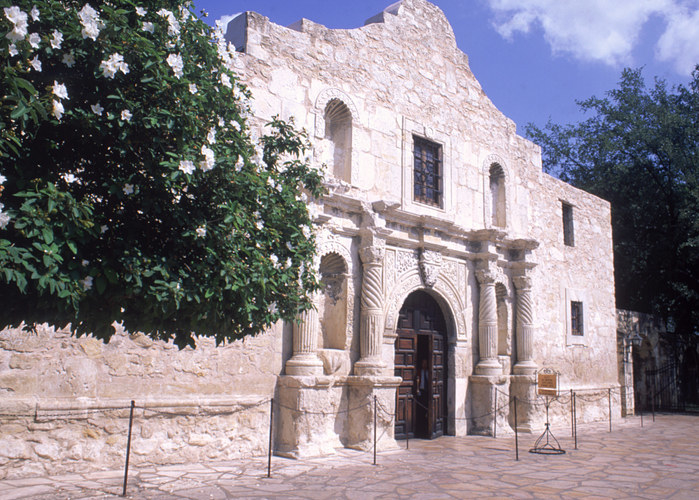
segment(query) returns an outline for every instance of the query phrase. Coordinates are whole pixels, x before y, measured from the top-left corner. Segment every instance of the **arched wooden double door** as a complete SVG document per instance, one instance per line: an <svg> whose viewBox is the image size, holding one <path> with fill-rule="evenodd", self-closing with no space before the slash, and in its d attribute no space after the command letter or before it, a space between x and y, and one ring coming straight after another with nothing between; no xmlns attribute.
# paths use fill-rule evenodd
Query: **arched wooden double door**
<svg viewBox="0 0 699 500"><path fill-rule="evenodd" d="M445 319L437 302L428 294L422 291L416 291L409 295L404 303L399 315L395 353L395 375L404 378L397 392L395 438L402 439L415 437L431 439L443 435L446 429L447 402L446 393L446 344L447 336Z"/></svg>

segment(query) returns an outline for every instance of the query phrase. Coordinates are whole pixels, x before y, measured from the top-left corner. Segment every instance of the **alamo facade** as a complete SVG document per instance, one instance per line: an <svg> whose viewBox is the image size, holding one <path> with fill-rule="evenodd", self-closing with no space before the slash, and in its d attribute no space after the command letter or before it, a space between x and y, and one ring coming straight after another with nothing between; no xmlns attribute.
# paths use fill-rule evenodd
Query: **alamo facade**
<svg viewBox="0 0 699 500"><path fill-rule="evenodd" d="M250 11L230 22L227 36L240 50L238 71L253 93L256 127L277 114L308 130L314 147L313 161L327 166L328 195L311 207L315 215L318 271L324 287L315 299L316 307L293 325L281 324L259 336L217 348L208 339L201 340L196 350L178 348L121 331L107 344L45 327L32 334L9 329L0 333L0 392L3 398L0 437L0 477L122 465L129 402L137 403L131 463L172 463L234 458L266 453L271 398L275 400L274 449L279 454L298 457L332 453L337 447L372 448L374 408L378 408L379 449L392 448L400 438L492 433L492 407L498 405L497 434L512 433L514 422L510 400L533 401L537 399L536 374L541 368L559 372L559 390L587 391L591 397L579 403L578 418L583 422L607 417L607 390L612 389L613 417L621 416L610 214L610 204L543 173L539 147L516 134L515 124L499 112L480 87L441 10L424 0L405 0L389 7L358 29L332 30L304 19L286 28ZM544 427L543 405L520 405L518 429L538 434ZM551 405L553 429L569 422L569 407Z"/></svg>

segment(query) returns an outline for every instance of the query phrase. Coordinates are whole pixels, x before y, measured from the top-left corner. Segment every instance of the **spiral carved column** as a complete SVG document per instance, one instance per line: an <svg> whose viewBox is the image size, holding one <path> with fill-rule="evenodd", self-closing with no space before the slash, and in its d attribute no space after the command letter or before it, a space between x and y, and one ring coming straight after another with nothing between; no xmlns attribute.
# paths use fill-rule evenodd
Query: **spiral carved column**
<svg viewBox="0 0 699 500"><path fill-rule="evenodd" d="M517 292L516 331L517 355L517 361L514 367L514 374L532 374L536 372L537 366L533 360L533 337L534 333L533 318L533 305L531 287L531 278L524 276L520 276L513 279Z"/></svg>
<svg viewBox="0 0 699 500"><path fill-rule="evenodd" d="M298 319L293 325L293 356L286 363L286 375L308 376L323 375L323 366L322 362L317 355L317 343L319 327L318 314L314 308L301 313Z"/></svg>
<svg viewBox="0 0 699 500"><path fill-rule="evenodd" d="M355 375L380 375L384 366L381 357L381 350L383 339L384 322L382 280L384 248L380 246L368 246L360 250L360 255L363 265L363 277L360 307L361 312L360 319L360 360L355 363Z"/></svg>
<svg viewBox="0 0 699 500"><path fill-rule="evenodd" d="M497 309L495 287L495 277L493 273L487 270L477 270L476 276L480 285L479 314L479 351L480 359L476 367L476 373L480 375L498 375L502 373L502 367L498 360L497 353L498 324L497 321Z"/></svg>

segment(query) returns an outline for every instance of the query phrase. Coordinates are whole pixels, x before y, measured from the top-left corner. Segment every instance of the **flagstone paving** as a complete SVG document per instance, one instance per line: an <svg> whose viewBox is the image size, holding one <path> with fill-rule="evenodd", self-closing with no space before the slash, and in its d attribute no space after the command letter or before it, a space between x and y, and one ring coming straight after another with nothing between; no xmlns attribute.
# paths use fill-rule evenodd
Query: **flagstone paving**
<svg viewBox="0 0 699 500"><path fill-rule="evenodd" d="M407 451L403 441L399 450L378 453L377 465L372 465L372 453L344 450L329 458L295 460L273 457L271 477L267 478L267 458L258 458L241 461L169 466L138 467L130 469L127 499L198 499L259 498L366 499L406 498L414 499L469 498L588 498L699 499L699 415L657 415L655 423L645 416L643 429L637 416L616 423L611 434L605 424L579 425L577 450L569 428L553 429L566 455L537 455L528 452L537 436L520 435L519 461L515 460L514 437L491 438L478 436L441 438L431 441L411 440ZM91 473L0 481L0 499L52 499L121 498L123 470Z"/></svg>

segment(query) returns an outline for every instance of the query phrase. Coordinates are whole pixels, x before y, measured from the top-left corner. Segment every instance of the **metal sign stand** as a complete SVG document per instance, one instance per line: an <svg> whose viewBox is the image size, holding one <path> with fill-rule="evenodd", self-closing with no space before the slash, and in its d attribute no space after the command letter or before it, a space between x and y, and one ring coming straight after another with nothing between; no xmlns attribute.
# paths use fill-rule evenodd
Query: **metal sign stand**
<svg viewBox="0 0 699 500"><path fill-rule="evenodd" d="M549 415L549 409L550 401L548 396L546 396L545 409L546 407L546 416L545 431L537 440L533 448L529 450L532 453L552 455L566 454L565 450L561 449L557 440L550 430ZM545 443L542 443L545 437Z"/></svg>
<svg viewBox="0 0 699 500"><path fill-rule="evenodd" d="M543 369L539 371L537 378L538 391L539 395L545 395L546 420L545 429L541 436L537 439L533 448L529 450L532 453L551 455L555 455L566 454L565 450L561 449L560 445L550 429L549 416L550 396L558 397L558 373L548 369Z"/></svg>

